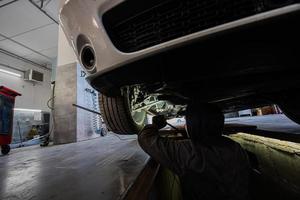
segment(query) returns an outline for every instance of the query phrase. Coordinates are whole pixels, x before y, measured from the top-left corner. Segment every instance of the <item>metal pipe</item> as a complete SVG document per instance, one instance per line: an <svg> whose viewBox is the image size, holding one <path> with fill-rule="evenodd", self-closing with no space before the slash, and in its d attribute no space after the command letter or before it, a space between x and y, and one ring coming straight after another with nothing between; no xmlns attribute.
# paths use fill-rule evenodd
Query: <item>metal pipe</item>
<svg viewBox="0 0 300 200"><path fill-rule="evenodd" d="M0 6L0 8L2 8L15 2L20 1L18 0L15 0L11 1Z"/></svg>
<svg viewBox="0 0 300 200"><path fill-rule="evenodd" d="M137 112L142 110L146 110L145 109L150 107L156 104L163 102L164 101L157 101L153 102L147 105L140 107L141 108L132 109L132 111L137 111Z"/></svg>
<svg viewBox="0 0 300 200"><path fill-rule="evenodd" d="M45 70L51 71L51 69L50 69L45 66L35 62L28 59L15 54L1 48L0 49L0 53L2 53L11 57L15 58L19 60L21 60L32 65L36 66Z"/></svg>
<svg viewBox="0 0 300 200"><path fill-rule="evenodd" d="M57 21L52 17L44 10L40 7L34 2L32 1L34 0L29 0L29 2L43 13L54 22L57 24L59 24L58 21Z"/></svg>
<svg viewBox="0 0 300 200"><path fill-rule="evenodd" d="M171 124L167 122L165 123L175 130L179 131L179 129Z"/></svg>
<svg viewBox="0 0 300 200"><path fill-rule="evenodd" d="M84 110L90 112L101 116L101 113L95 111L84 107L76 104L72 104L73 106Z"/></svg>
<svg viewBox="0 0 300 200"><path fill-rule="evenodd" d="M7 68L12 69L16 71L23 72L21 73L25 73L25 71L23 70L21 70L17 68L11 66L3 63L0 63L0 66L3 66Z"/></svg>

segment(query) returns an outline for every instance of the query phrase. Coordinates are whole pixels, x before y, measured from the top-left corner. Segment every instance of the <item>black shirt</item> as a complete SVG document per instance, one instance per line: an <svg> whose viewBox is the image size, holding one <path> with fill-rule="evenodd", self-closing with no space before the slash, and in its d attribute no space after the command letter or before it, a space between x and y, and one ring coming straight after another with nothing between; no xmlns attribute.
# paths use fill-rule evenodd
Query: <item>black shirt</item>
<svg viewBox="0 0 300 200"><path fill-rule="evenodd" d="M140 133L138 139L140 145L143 149L146 152L158 162L165 167L168 168L180 177L183 196L184 199L192 200L197 199L226 199L233 199L238 200L247 199L248 193L248 183L250 166L246 152L242 149L240 145L228 138L221 136L208 139L205 142L197 144L193 144L190 140L176 140L159 136L157 127L148 124Z"/></svg>

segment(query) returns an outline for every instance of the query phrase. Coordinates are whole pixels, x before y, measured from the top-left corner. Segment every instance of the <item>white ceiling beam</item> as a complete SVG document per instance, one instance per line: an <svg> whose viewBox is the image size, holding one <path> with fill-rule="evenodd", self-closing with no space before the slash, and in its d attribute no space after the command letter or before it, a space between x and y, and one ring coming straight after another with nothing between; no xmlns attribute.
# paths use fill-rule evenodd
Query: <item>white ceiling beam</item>
<svg viewBox="0 0 300 200"><path fill-rule="evenodd" d="M50 71L53 70L47 67L45 66L47 65L42 65L33 61L32 61L28 59L15 54L0 48L0 53L2 53L13 58L20 60L24 62L26 62L42 69Z"/></svg>

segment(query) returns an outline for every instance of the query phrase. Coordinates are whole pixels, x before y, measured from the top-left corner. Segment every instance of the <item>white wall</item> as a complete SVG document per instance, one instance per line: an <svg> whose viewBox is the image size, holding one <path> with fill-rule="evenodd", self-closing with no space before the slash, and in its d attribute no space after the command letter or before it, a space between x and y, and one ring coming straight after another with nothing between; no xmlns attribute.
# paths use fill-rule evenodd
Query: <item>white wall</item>
<svg viewBox="0 0 300 200"><path fill-rule="evenodd" d="M30 64L11 57L4 54L0 53L0 63L5 64L21 70L34 69L44 74L44 83L38 83L34 84L30 82L23 80L23 77L20 78L0 72L0 84L16 91L22 94L22 96L16 98L16 103L15 107L18 108L36 109L40 109L44 111L49 111L49 110L46 104L51 95L51 71L45 70ZM0 68L6 70L12 71L18 73L22 73L2 66L0 64Z"/></svg>

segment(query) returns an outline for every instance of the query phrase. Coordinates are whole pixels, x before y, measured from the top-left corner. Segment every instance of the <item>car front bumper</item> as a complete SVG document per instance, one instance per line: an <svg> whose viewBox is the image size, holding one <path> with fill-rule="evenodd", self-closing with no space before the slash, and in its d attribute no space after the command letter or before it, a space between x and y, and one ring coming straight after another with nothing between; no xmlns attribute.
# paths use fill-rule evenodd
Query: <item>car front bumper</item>
<svg viewBox="0 0 300 200"><path fill-rule="evenodd" d="M213 35L228 31L240 27L276 17L300 11L300 4L298 3L251 16L234 21L191 34L175 39L153 46L137 51L130 53L123 52L117 49L112 42L102 22L102 16L110 9L125 1L123 0L97 0L93 1L71 0L67 0L62 8L60 12L60 22L65 33L80 62L81 62L80 52L82 47L87 44L93 48L95 55L95 68L91 71L89 71L87 79L91 81L95 78L103 75L108 72L112 71L125 65L165 51L201 40Z"/></svg>

